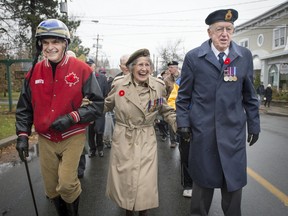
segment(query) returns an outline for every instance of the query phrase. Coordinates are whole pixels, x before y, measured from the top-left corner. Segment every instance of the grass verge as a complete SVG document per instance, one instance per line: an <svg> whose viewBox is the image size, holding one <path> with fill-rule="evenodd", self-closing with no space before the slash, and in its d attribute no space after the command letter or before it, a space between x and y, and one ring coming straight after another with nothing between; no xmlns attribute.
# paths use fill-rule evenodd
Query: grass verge
<svg viewBox="0 0 288 216"><path fill-rule="evenodd" d="M0 128L0 139L3 139L13 135L15 135L15 113L5 113L1 112L0 115L0 123L1 121Z"/></svg>

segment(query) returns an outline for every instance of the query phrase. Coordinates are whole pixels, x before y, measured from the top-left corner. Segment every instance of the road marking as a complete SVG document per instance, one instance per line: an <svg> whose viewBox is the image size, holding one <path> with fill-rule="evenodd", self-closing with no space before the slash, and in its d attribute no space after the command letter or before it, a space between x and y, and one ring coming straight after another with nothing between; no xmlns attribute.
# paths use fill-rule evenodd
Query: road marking
<svg viewBox="0 0 288 216"><path fill-rule="evenodd" d="M288 196L282 192L276 187L262 177L254 171L251 168L247 167L247 173L255 180L265 188L269 191L275 196L282 202L283 202L285 206L288 206Z"/></svg>

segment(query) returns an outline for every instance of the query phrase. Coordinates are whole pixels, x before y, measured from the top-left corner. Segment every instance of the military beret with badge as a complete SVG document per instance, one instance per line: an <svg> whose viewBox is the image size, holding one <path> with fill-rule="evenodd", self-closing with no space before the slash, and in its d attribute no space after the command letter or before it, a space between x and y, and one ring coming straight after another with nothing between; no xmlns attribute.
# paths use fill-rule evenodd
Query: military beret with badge
<svg viewBox="0 0 288 216"><path fill-rule="evenodd" d="M232 9L220 9L222 10L217 10L209 14L205 20L205 23L208 25L210 25L217 22L227 22L234 23L238 18L238 12L236 10Z"/></svg>
<svg viewBox="0 0 288 216"><path fill-rule="evenodd" d="M167 63L167 66L177 65L180 64L176 61L171 61Z"/></svg>
<svg viewBox="0 0 288 216"><path fill-rule="evenodd" d="M133 62L135 60L140 57L150 57L150 53L148 49L144 48L142 49L140 49L136 51L132 54L130 56L126 63L126 67L127 66Z"/></svg>

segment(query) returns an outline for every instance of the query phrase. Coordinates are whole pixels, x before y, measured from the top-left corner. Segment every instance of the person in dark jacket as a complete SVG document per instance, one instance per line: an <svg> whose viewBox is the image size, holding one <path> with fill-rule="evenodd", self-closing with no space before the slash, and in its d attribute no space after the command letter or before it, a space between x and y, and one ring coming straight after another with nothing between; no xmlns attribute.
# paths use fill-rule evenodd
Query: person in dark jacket
<svg viewBox="0 0 288 216"><path fill-rule="evenodd" d="M103 157L104 155L103 149L104 147L103 139L103 135L105 127L105 113L102 114L102 115L98 117L92 122L90 124L88 128L88 143L90 148L89 151L89 157L95 157L96 155L96 150L98 150L98 153L99 157ZM101 73L100 71L96 71L96 66L93 60L89 58L86 62L91 68L94 72L96 78L98 82L102 92L104 98L106 97L109 92L109 88L108 83L106 76ZM95 141L96 138L96 143Z"/></svg>
<svg viewBox="0 0 288 216"><path fill-rule="evenodd" d="M261 84L257 87L256 91L258 96L259 101L259 105L261 105L262 100L263 102L265 92L265 88L263 84L263 82L261 82Z"/></svg>
<svg viewBox="0 0 288 216"><path fill-rule="evenodd" d="M210 13L205 21L209 26L208 31L209 39L200 46L188 52L185 56L181 73L181 79L176 102L176 113L178 132L183 138L190 142L188 170L193 180L193 188L190 209L190 214L194 216L208 216L215 188L220 188L222 197L222 209L225 216L241 216L241 205L242 189L247 183L246 134L246 124L248 135L247 141L251 147L257 141L260 133L259 104L253 82L253 59L250 51L232 41L232 35L234 31L234 22L238 17L238 12L233 9L222 9Z"/></svg>
<svg viewBox="0 0 288 216"><path fill-rule="evenodd" d="M268 84L266 90L265 88L264 99L265 102L264 103L265 108L266 106L270 107L270 103L272 100L272 93L273 93L272 91L271 84Z"/></svg>
<svg viewBox="0 0 288 216"><path fill-rule="evenodd" d="M77 172L79 160L82 153L85 141L85 127L98 116L102 115L103 111L104 99L100 88L89 66L83 62L66 54L70 40L70 35L67 26L59 20L55 19L49 19L41 22L36 29L36 43L37 53L31 69L25 78L17 106L16 113L16 133L18 136L16 146L19 155L22 161L26 163L26 159L29 155L28 150L29 146L28 141L31 131L32 125L34 125L35 131L39 134L38 139L41 171L43 178L46 195L53 201L59 216L67 216L78 215L78 208L81 191L81 184L77 176ZM88 98L91 103L81 107L82 101L84 97ZM38 57L42 52L44 59L37 63Z"/></svg>

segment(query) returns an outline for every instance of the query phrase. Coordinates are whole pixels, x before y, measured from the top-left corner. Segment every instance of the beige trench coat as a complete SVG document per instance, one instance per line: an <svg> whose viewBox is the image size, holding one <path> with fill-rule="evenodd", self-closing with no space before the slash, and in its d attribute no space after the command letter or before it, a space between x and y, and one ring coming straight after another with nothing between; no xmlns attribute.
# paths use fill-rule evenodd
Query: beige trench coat
<svg viewBox="0 0 288 216"><path fill-rule="evenodd" d="M107 196L118 204L121 208L138 211L159 207L157 172L158 172L157 149L156 137L154 127L154 121L158 113L162 115L167 122L176 130L176 115L173 109L167 105L165 97L166 93L164 82L151 76L149 78L149 83L147 87L136 86L132 83L131 74L126 75L115 79L111 91L105 101L105 111L115 111L115 117L116 121L113 135L108 174L106 193Z"/></svg>

